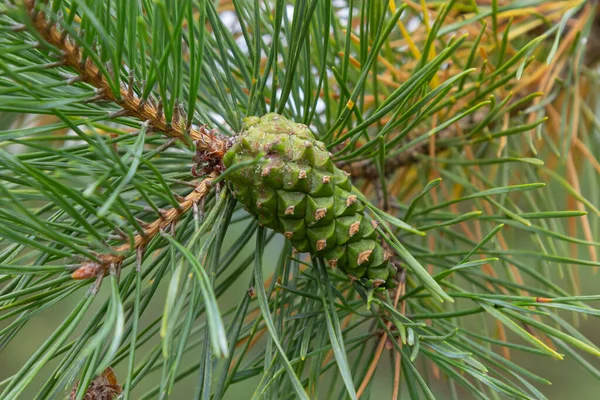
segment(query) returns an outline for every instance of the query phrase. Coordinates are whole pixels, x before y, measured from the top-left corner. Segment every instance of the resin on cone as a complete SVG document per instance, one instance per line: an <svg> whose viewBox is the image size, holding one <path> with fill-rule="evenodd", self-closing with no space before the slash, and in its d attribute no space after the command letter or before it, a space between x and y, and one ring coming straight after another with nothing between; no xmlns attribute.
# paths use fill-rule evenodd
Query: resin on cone
<svg viewBox="0 0 600 400"><path fill-rule="evenodd" d="M260 118L252 117L245 120L244 129L223 158L226 167L253 160L262 153L267 162L235 169L227 177L228 184L234 196L260 224L284 235L299 253L308 252L315 256L322 257L333 268L340 268L349 276L375 286L392 286L396 268L388 261L390 256L379 244L376 232L376 222L364 215L364 205L352 191L353 187L347 174L335 166L325 144L317 140L306 125L295 123L277 114L271 113Z"/></svg>

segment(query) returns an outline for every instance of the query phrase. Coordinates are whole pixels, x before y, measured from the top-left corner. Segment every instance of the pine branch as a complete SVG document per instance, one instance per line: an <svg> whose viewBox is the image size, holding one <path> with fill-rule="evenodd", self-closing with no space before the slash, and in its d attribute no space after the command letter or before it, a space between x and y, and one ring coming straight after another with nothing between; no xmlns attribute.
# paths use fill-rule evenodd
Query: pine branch
<svg viewBox="0 0 600 400"><path fill-rule="evenodd" d="M113 248L114 254L102 254L98 255L99 262L91 261L86 261L76 270L71 275L73 279L79 280L97 278L97 282L92 291L97 291L105 274L113 267L118 269L122 264L127 254L133 251L137 251L138 262L137 267L139 270L144 249L149 242L158 234L175 225L180 218L192 208L197 212L198 205L208 194L212 188L211 182L218 176L214 173L203 180L180 202L178 207L162 211L160 217L151 223L145 226L143 233L135 236L133 240L133 245L126 243Z"/></svg>
<svg viewBox="0 0 600 400"><path fill-rule="evenodd" d="M410 149L386 160L384 174L386 177L396 172L399 168L414 165L419 162L419 155L430 155L431 147L431 143L427 141L416 145ZM336 163L337 166L350 174L353 178L370 180L379 178L380 174L378 165L372 159L363 160L350 162L342 161ZM474 121L468 120L462 120L458 122L459 128L453 126L437 134L438 139L452 138L457 136L457 131L465 131L468 127L476 125L483 117L479 114L478 119ZM435 146L436 153L441 153L447 148L444 146Z"/></svg>
<svg viewBox="0 0 600 400"><path fill-rule="evenodd" d="M136 118L142 122L148 121L151 128L173 138L180 138L186 141L189 136L196 144L196 149L201 152L206 153L218 159L222 158L227 146L226 140L219 138L213 130L208 130L203 126L186 128L187 122L180 118L175 118L171 121L167 121L162 111L162 104L151 101L141 99L134 94L133 79L126 88L123 83L119 93L114 93L107 79L90 58L83 59L83 51L70 39L67 30L61 32L58 27L45 12L36 8L36 0L26 0L25 5L33 26L39 35L49 44L61 51L62 65L69 66L77 72L80 80L91 85L97 89L97 95L93 100L109 100L122 107L122 112L117 112L119 116L128 116Z"/></svg>

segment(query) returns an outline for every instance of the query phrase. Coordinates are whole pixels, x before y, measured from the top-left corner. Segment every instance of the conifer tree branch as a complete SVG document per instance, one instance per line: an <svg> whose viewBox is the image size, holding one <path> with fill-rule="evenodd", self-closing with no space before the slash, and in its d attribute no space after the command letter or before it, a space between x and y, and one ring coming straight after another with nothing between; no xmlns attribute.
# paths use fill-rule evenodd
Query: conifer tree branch
<svg viewBox="0 0 600 400"><path fill-rule="evenodd" d="M146 226L143 233L135 236L133 242L133 247L129 242L113 248L114 254L102 254L98 256L100 262L88 261L83 262L79 268L72 273L72 278L77 280L88 279L95 277L101 277L108 272L111 266L120 266L127 254L133 251L143 252L145 247L156 235L177 223L180 218L207 196L212 187L212 181L217 177L217 173L214 172L198 184L195 189L191 192L180 202L178 207L165 210L159 218Z"/></svg>
<svg viewBox="0 0 600 400"><path fill-rule="evenodd" d="M386 159L384 176L392 175L398 168L415 164L419 155L427 154L429 152L430 144L429 142L424 142L412 148L412 150L401 153L394 157L387 160ZM352 177L358 179L376 179L379 175L378 166L371 159L349 162L340 162L336 164L345 171L351 174ZM442 137L452 137L451 130L450 128L445 136L444 134ZM445 149L444 147L439 147L435 150L439 152Z"/></svg>
<svg viewBox="0 0 600 400"><path fill-rule="evenodd" d="M78 74L80 80L96 88L99 93L96 100L109 100L119 105L124 110L120 115L133 117L143 122L148 121L153 130L161 132L169 137L185 139L189 136L196 144L196 150L204 152L218 159L221 158L226 149L226 140L219 138L213 130L208 130L205 126L186 128L186 122L175 118L171 121L167 121L161 110L161 105L156 105L135 95L131 81L128 88L122 84L119 93L114 93L111 88L109 82L98 67L91 59L83 57L81 48L70 39L66 31L61 32L58 27L43 10L36 9L36 0L25 0L25 6L33 26L39 35L49 44L61 50L62 54L62 65L72 67Z"/></svg>
<svg viewBox="0 0 600 400"><path fill-rule="evenodd" d="M418 162L418 155L428 155L431 145L429 141L425 141L416 145L411 149L397 155L386 160L385 165L385 177L393 174L398 168L412 165ZM375 179L379 177L379 173L378 166L370 159L347 162L342 161L336 163L338 167L351 174L353 178L371 179ZM437 139L443 139L456 137L458 131L466 131L483 120L485 114L479 113L472 118L467 120L462 120L442 131L437 134ZM435 150L438 154L445 150L446 146L437 146Z"/></svg>

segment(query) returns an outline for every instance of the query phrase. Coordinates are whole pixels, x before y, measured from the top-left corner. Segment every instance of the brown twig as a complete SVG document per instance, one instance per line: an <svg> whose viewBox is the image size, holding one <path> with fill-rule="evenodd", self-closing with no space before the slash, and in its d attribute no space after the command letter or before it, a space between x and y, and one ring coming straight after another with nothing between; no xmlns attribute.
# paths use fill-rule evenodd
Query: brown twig
<svg viewBox="0 0 600 400"><path fill-rule="evenodd" d="M412 148L392 158L387 159L385 165L385 175L388 176L395 172L401 167L412 165L418 162L419 155L429 155L431 147L431 141L425 141L416 145ZM368 180L372 180L379 177L379 173L378 166L370 159L351 162L337 162L336 165L356 178L363 178ZM437 140L455 137L458 130L464 131L467 128L476 126L479 122L485 118L486 114L481 112L475 114L470 118L466 118L454 124L460 126L451 126L443 130L437 134ZM436 154L441 152L447 148L438 144L435 149Z"/></svg>
<svg viewBox="0 0 600 400"><path fill-rule="evenodd" d="M375 351L375 355L357 392L357 399L360 399L373 377L386 344L388 338L385 333L383 333ZM396 308L400 298L403 294L405 289L405 272L404 269L401 273L400 282L395 294L394 303L394 308ZM388 331L391 327L393 322L389 321L386 324ZM402 312L405 313L405 306L403 300L402 307Z"/></svg>
<svg viewBox="0 0 600 400"><path fill-rule="evenodd" d="M394 380L392 396L392 400L397 400L399 395L400 382L401 374L401 353L397 351L394 355ZM406 272L402 270L400 277L400 282L398 287L395 298L395 305L397 305L399 298L405 294L406 290ZM400 311L404 316L406 313L406 302L404 299L401 303L401 307ZM402 344L401 341L398 343L401 348Z"/></svg>
<svg viewBox="0 0 600 400"><path fill-rule="evenodd" d="M173 226L182 216L209 193L212 187L212 180L216 178L217 173L214 173L199 183L194 190L190 193L180 202L178 207L165 210L161 213L160 217L151 223L146 225L143 233L135 236L132 247L129 242L113 248L114 254L100 254L98 257L99 262L93 261L84 261L79 268L72 273L72 279L88 279L96 277L98 280L97 287L101 281L103 276L112 268L118 269L122 263L126 255L132 251L138 251L138 263L141 262L140 254L149 242L159 233L166 230L169 226Z"/></svg>
<svg viewBox="0 0 600 400"><path fill-rule="evenodd" d="M160 111L161 105L156 105L152 102L141 99L135 95L131 87L121 86L119 93L114 94L107 79L98 67L88 58L83 58L82 50L65 32L61 32L56 24L43 11L35 9L36 0L26 0L25 5L33 26L37 32L47 43L61 50L62 56L62 65L71 67L78 73L78 80L95 87L98 93L97 100L110 100L123 108L119 115L125 115L136 118L142 121L149 121L149 125L153 130L161 132L170 137L185 139L189 137L197 144L197 149L212 155L216 158L221 158L226 150L226 140L218 137L204 126L187 129L186 122L178 119L168 122ZM115 66L117 71L121 66Z"/></svg>

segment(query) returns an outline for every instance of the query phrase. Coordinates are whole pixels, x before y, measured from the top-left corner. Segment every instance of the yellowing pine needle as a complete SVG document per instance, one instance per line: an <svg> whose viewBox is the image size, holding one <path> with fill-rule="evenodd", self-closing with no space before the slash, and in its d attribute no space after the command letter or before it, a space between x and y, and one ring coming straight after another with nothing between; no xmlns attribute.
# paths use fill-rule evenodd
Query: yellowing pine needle
<svg viewBox="0 0 600 400"><path fill-rule="evenodd" d="M413 55L417 59L421 59L421 53L415 44L410 35L408 31L401 20L398 18L398 26L401 32L401 33ZM396 13L397 8L393 0L390 4L390 10L392 13Z"/></svg>

